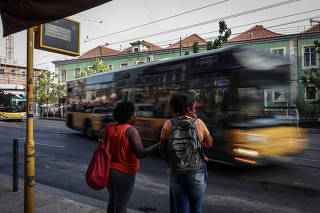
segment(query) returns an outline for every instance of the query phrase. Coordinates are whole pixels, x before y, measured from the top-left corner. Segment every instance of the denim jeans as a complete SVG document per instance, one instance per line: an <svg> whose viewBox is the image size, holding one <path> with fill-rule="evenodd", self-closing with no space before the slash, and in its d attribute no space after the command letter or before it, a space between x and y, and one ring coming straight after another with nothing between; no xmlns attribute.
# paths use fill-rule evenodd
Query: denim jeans
<svg viewBox="0 0 320 213"><path fill-rule="evenodd" d="M190 175L178 174L174 173L170 168L169 171L169 180L173 198L175 206L175 213L201 213L201 207L202 197L206 187L208 178L205 162L197 173Z"/></svg>

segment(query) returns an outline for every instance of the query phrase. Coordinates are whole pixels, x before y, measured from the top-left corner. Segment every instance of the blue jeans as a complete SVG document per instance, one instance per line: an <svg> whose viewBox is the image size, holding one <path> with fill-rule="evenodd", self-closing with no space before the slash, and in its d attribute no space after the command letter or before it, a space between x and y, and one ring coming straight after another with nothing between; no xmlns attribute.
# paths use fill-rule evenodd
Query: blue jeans
<svg viewBox="0 0 320 213"><path fill-rule="evenodd" d="M205 162L196 174L189 175L177 174L173 172L173 171L169 169L169 177L170 187L172 191L172 194L175 206L175 213L201 213L201 207L202 197L206 187L208 178Z"/></svg>

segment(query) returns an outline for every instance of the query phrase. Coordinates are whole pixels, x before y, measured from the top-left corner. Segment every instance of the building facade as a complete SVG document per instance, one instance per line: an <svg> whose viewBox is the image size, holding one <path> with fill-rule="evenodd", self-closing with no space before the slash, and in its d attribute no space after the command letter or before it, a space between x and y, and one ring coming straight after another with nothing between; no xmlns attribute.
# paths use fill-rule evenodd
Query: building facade
<svg viewBox="0 0 320 213"><path fill-rule="evenodd" d="M4 58L0 58L0 90L7 92L18 93L26 93L27 83L26 79L27 75L27 67L22 64L16 63L18 62L8 60ZM38 69L34 69L33 76L34 74L34 80L36 81L39 75L42 70Z"/></svg>
<svg viewBox="0 0 320 213"><path fill-rule="evenodd" d="M259 25L253 27L241 34L229 40L226 45L242 45L249 48L261 49L275 55L287 58L290 62L290 88L274 88L265 92L265 106L292 106L301 105L309 111L313 111L314 116L320 116L320 105L312 104L316 101L320 100L320 94L314 85L305 86L301 81L301 77L305 75L304 71L314 68L319 68L319 55L313 42L316 40L320 41L320 22L318 24L303 32L296 34L285 35L273 32ZM193 34L179 42L173 44L166 48L159 47L143 40L130 43L131 47L121 52L100 46L93 49L76 59L52 62L55 64L55 70L62 82L74 79L77 72L93 66L94 61L98 58L104 64L108 65L111 71L124 67L156 60L175 57L188 54L193 54L192 46L195 41L199 43L200 52L206 51L206 41L197 35Z"/></svg>
<svg viewBox="0 0 320 213"><path fill-rule="evenodd" d="M286 58L290 61L290 87L288 91L285 91L280 88L276 88L271 91L268 91L267 99L266 103L281 101L276 99L284 97L283 101L287 101L289 106L294 106L298 105L301 109L300 111L306 110L306 117L308 113L315 116L320 116L320 105L313 103L320 100L320 94L314 85L305 86L301 81L301 77L305 76L305 71L315 68L319 69L319 53L317 53L314 41L320 41L320 24L318 24L303 32L297 34L285 35L274 33L260 26L256 26L241 34L240 35L229 40L229 44L238 45L242 45L251 48L261 49L275 55L279 55Z"/></svg>

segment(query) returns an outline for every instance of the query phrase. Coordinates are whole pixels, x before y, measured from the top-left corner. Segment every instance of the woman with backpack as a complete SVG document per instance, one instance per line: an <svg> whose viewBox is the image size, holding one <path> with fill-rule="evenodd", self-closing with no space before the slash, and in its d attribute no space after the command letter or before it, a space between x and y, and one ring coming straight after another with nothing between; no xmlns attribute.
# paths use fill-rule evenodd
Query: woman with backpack
<svg viewBox="0 0 320 213"><path fill-rule="evenodd" d="M125 101L118 103L113 113L114 118L117 122L106 125L107 135L110 145L110 151L111 157L109 182L107 188L109 192L109 199L107 211L109 213L127 213L127 205L130 199L133 189L135 181L135 176L139 168L139 159L146 157L154 153L159 148L159 143L158 143L146 148L143 147L138 131L132 126L135 122L136 116L134 103Z"/></svg>
<svg viewBox="0 0 320 213"><path fill-rule="evenodd" d="M166 121L162 129L160 140L160 154L166 159L169 168L168 171L170 187L174 201L175 213L201 213L201 208L202 196L205 191L208 179L207 174L206 165L204 161L205 157L203 153L203 146L208 147L212 146L213 141L206 126L202 120L196 118L195 102L193 98L187 94L177 93L172 96L169 104L172 112L175 114L175 118Z"/></svg>

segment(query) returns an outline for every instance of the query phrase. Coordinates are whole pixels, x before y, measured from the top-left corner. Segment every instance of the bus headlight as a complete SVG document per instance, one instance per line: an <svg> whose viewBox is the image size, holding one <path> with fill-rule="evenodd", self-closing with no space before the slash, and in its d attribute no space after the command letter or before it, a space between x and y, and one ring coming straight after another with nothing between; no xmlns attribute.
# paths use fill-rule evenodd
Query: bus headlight
<svg viewBox="0 0 320 213"><path fill-rule="evenodd" d="M268 141L268 137L265 135L261 134L257 134L249 133L251 134L246 134L245 139L246 142L264 142L264 143Z"/></svg>
<svg viewBox="0 0 320 213"><path fill-rule="evenodd" d="M257 151L251 150L240 148L236 148L232 150L237 154L247 156L254 157L258 157L259 155L259 153Z"/></svg>
<svg viewBox="0 0 320 213"><path fill-rule="evenodd" d="M4 120L8 118L7 117L0 115L0 120Z"/></svg>

